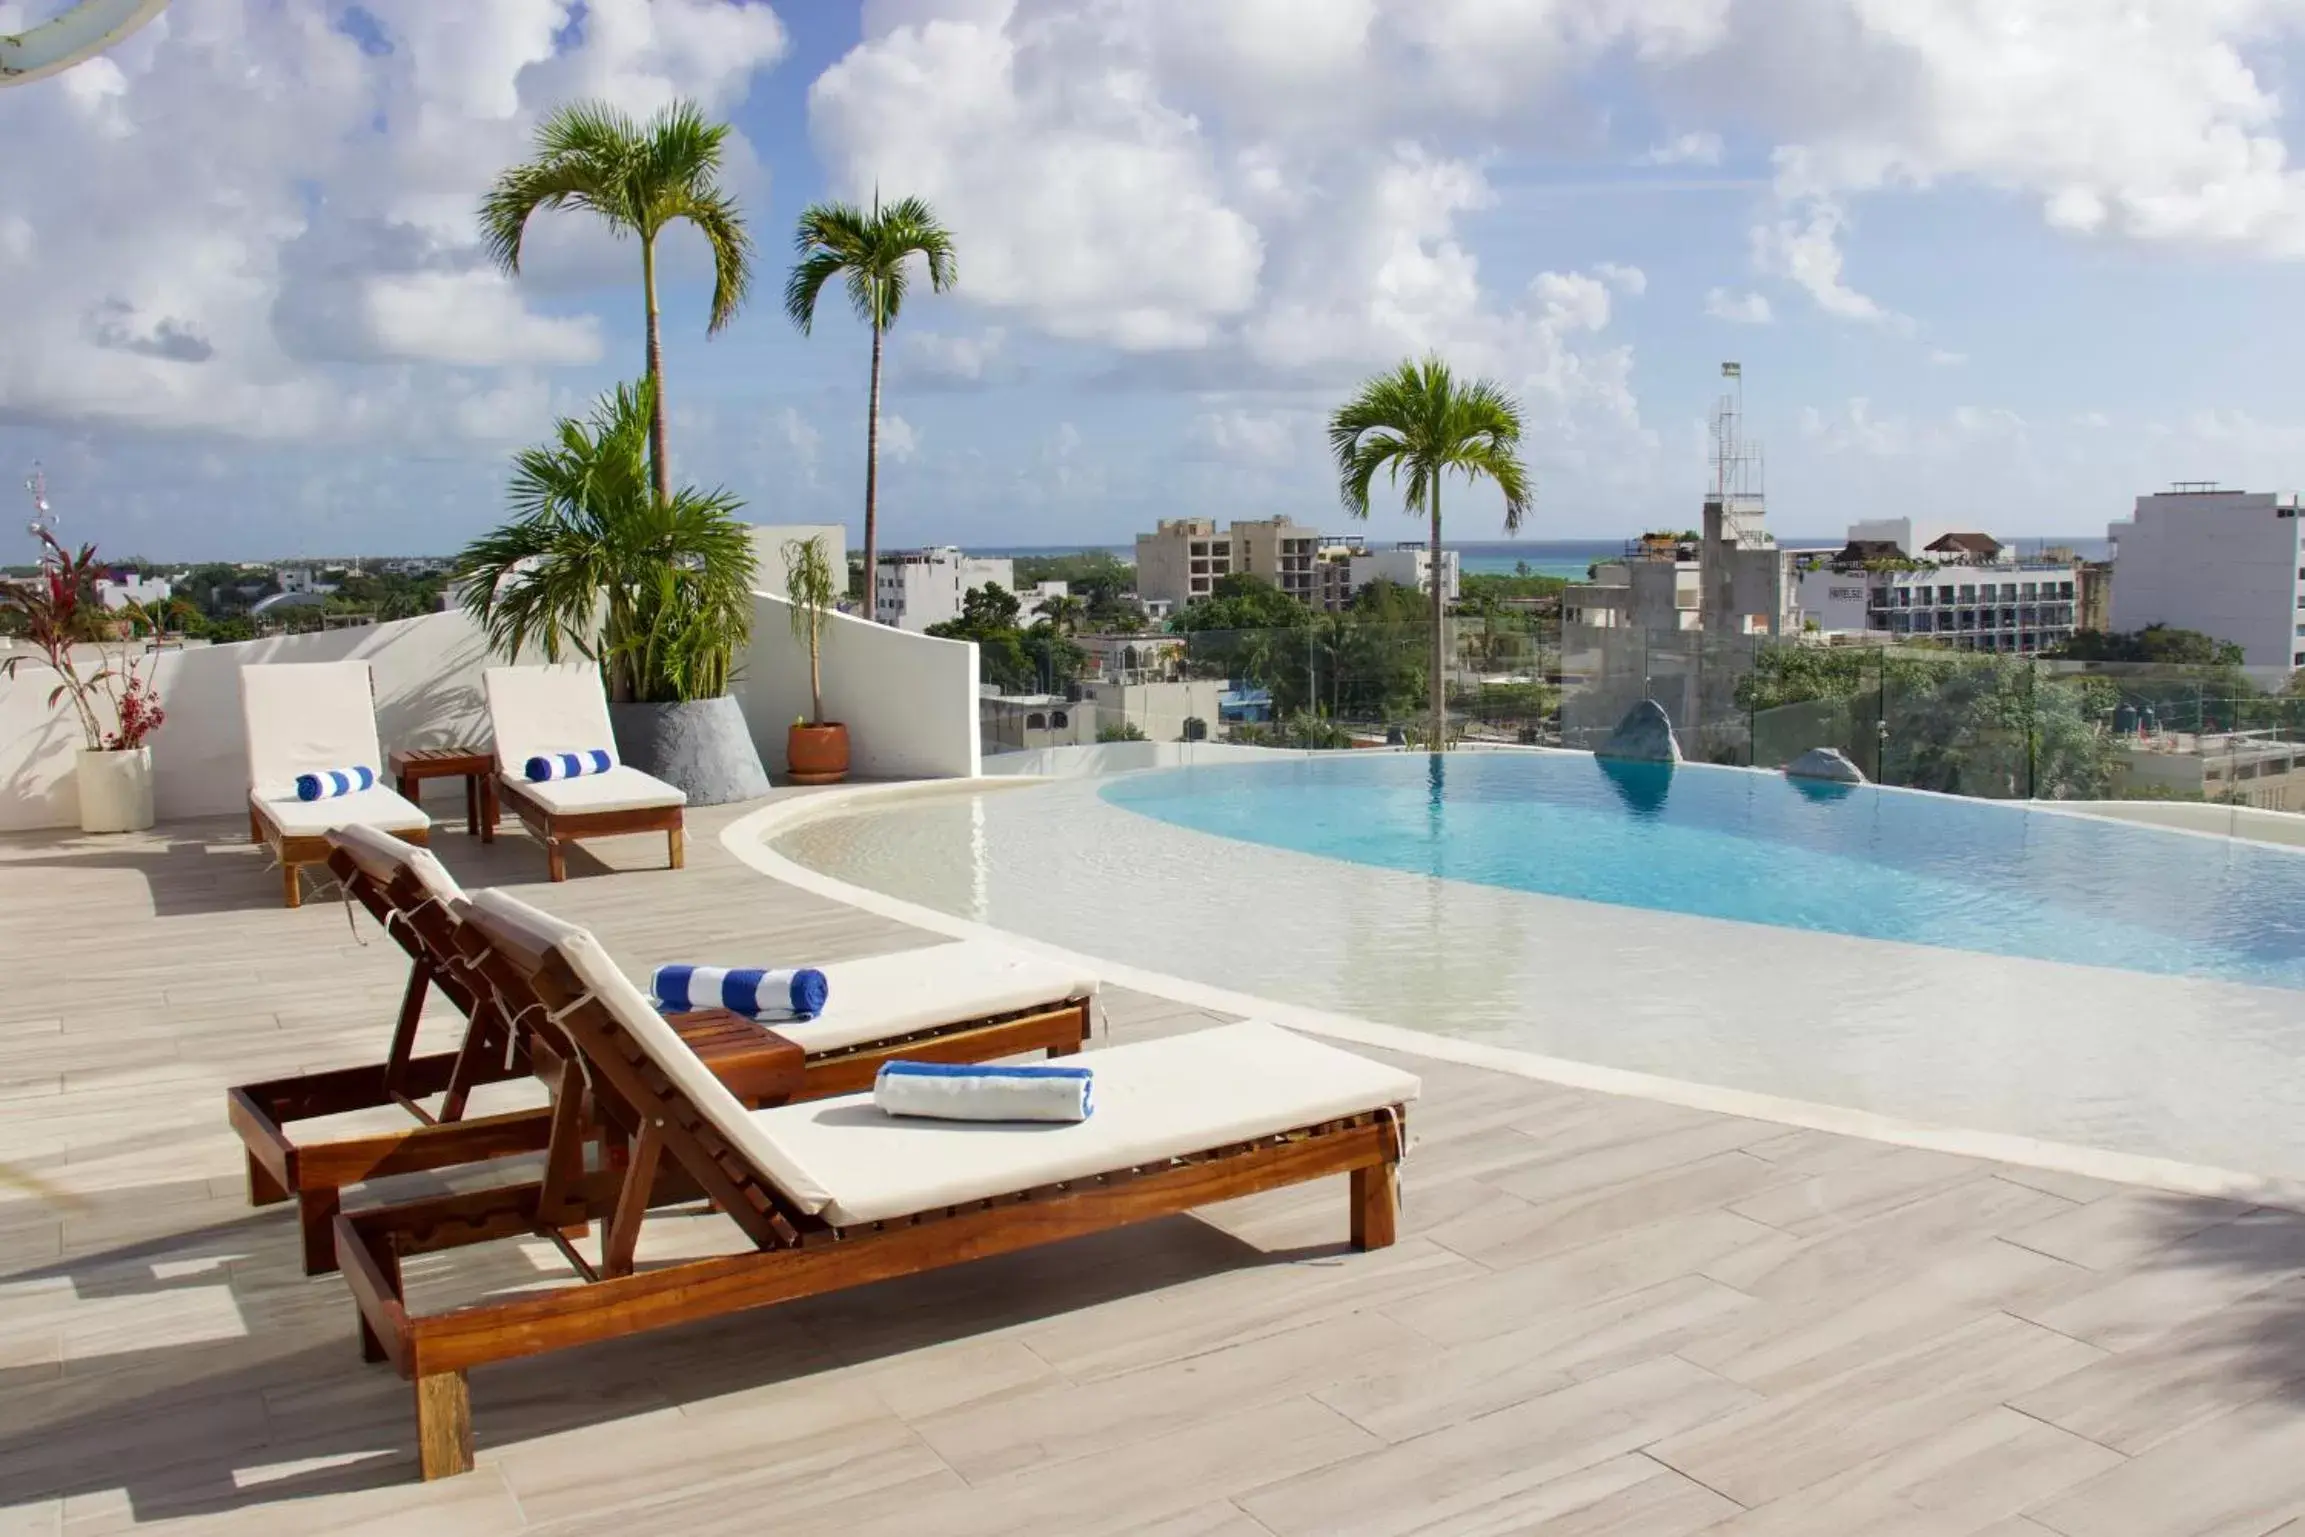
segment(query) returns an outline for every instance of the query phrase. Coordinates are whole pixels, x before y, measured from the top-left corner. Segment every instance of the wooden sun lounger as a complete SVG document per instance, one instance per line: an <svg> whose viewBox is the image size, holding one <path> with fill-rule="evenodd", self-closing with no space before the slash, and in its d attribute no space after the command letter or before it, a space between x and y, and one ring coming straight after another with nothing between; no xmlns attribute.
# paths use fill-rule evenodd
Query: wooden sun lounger
<svg viewBox="0 0 2305 1537"><path fill-rule="evenodd" d="M552 1084L560 1063L523 1022L514 1025L473 970L480 944L405 864L381 881L340 845L327 853L331 870L411 957L410 973L384 1062L244 1085L228 1090L228 1119L245 1145L251 1205L297 1202L305 1272L317 1276L337 1269L331 1223L347 1186L387 1176L446 1168L543 1151L552 1139L552 1109L538 1106L466 1119L468 1097L477 1087L536 1074ZM1052 998L1023 1008L942 1022L933 1027L806 1056L797 1082L744 1084L739 1092L759 1104L848 1093L870 1085L881 1063L891 1059L973 1062L1043 1051L1054 1057L1078 1051L1091 1034L1093 998ZM676 1026L718 1066L746 1072L759 1049L749 1022L715 1009L675 1017ZM396 1104L410 1116L407 1126L326 1141L299 1141L289 1129L297 1121ZM436 987L470 1021L459 1050L416 1056L413 1049L427 991ZM436 1114L420 1103L436 1093L443 1097Z"/></svg>
<svg viewBox="0 0 2305 1537"><path fill-rule="evenodd" d="M1262 1136L890 1218L839 1225L811 1212L728 1138L619 1014L645 1001L603 1002L550 931L508 917L502 905L464 914L466 929L485 946L482 966L506 1008L541 1007L551 1021L538 1027L564 1057L555 1134L541 1181L340 1215L332 1223L340 1263L357 1305L364 1360L387 1360L414 1386L421 1475L429 1480L470 1470L474 1448L467 1373L471 1368L806 1297L1191 1210L1212 1203L1336 1174L1349 1174L1351 1243L1363 1251L1390 1245L1396 1233L1395 1168L1404 1148L1406 1092L1391 1103ZM535 1233L561 1240L583 1282L424 1316L408 1308L400 1267L411 1256ZM635 1246L649 1210L700 1193L731 1218L753 1246L750 1251L636 1269ZM588 1170L570 1102L582 1085L622 1147L619 1156ZM601 1220L600 1264L586 1265L561 1236ZM1105 1053L1107 1063L1142 1046Z"/></svg>
<svg viewBox="0 0 2305 1537"><path fill-rule="evenodd" d="M548 880L557 883L566 880L566 850L568 845L591 839L659 831L667 836L668 868L677 870L685 868L684 806L678 805L634 808L595 812L554 812L539 800L519 781L508 776L500 778L496 791L501 805L512 812L546 851Z"/></svg>

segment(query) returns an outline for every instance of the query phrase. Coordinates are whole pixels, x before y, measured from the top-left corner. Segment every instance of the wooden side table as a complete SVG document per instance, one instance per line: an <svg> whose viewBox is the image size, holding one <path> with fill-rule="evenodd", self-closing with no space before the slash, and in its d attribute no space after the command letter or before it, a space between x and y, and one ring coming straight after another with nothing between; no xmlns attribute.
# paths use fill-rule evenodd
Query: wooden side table
<svg viewBox="0 0 2305 1537"><path fill-rule="evenodd" d="M468 834L492 843L498 820L494 753L490 750L465 746L446 746L391 750L388 756L388 770L401 796L417 803L421 781L429 778L462 777L465 781Z"/></svg>

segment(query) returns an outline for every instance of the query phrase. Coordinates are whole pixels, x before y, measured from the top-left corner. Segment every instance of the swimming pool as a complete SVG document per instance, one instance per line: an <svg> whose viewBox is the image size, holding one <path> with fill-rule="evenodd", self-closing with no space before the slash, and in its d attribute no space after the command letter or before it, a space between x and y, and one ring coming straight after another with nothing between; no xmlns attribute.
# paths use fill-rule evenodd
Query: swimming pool
<svg viewBox="0 0 2305 1537"><path fill-rule="evenodd" d="M1371 754L1169 770L1116 779L1101 790L1110 804L1199 832L1387 869L1596 902L1822 932L2096 966L2305 989L2305 857L2285 849L2079 817L2028 814L2000 804L1698 766L1616 762L1569 754L1465 754L1441 757Z"/></svg>
<svg viewBox="0 0 2305 1537"><path fill-rule="evenodd" d="M1112 962L1269 999L1480 1044L1901 1118L2267 1174L2305 1175L2305 854L2034 809L1867 788L1836 792L1739 769L1607 767L1582 754L1314 755L930 794L849 808L772 834L775 853L845 882Z"/></svg>

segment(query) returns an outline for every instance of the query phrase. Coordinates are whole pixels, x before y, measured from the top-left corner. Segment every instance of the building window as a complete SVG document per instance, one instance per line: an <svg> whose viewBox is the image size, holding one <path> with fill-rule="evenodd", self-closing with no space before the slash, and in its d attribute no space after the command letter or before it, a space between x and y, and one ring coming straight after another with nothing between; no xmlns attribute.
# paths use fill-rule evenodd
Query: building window
<svg viewBox="0 0 2305 1537"><path fill-rule="evenodd" d="M1053 729L1063 730L1069 728L1069 720L1067 712L1057 711L1051 714L1051 725Z"/></svg>
<svg viewBox="0 0 2305 1537"><path fill-rule="evenodd" d="M1975 603L1977 596L1977 588L1971 584L1962 584L1959 589L1958 601L1963 604Z"/></svg>
<svg viewBox="0 0 2305 1537"><path fill-rule="evenodd" d="M1028 714L1025 724L1027 730L1047 730L1047 719L1045 715L1038 712Z"/></svg>
<svg viewBox="0 0 2305 1537"><path fill-rule="evenodd" d="M2075 588L2073 582L2061 582L2058 587L2058 597L2062 600L2072 600L2075 595Z"/></svg>

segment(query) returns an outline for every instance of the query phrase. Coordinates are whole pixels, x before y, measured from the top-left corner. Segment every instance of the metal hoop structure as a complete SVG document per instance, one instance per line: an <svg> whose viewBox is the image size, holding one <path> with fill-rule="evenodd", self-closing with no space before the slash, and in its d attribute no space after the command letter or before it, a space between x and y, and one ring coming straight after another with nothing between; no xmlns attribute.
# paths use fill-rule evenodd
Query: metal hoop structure
<svg viewBox="0 0 2305 1537"><path fill-rule="evenodd" d="M18 85L66 70L119 43L162 11L169 0L80 0L61 14L18 35L0 34L0 88Z"/></svg>

